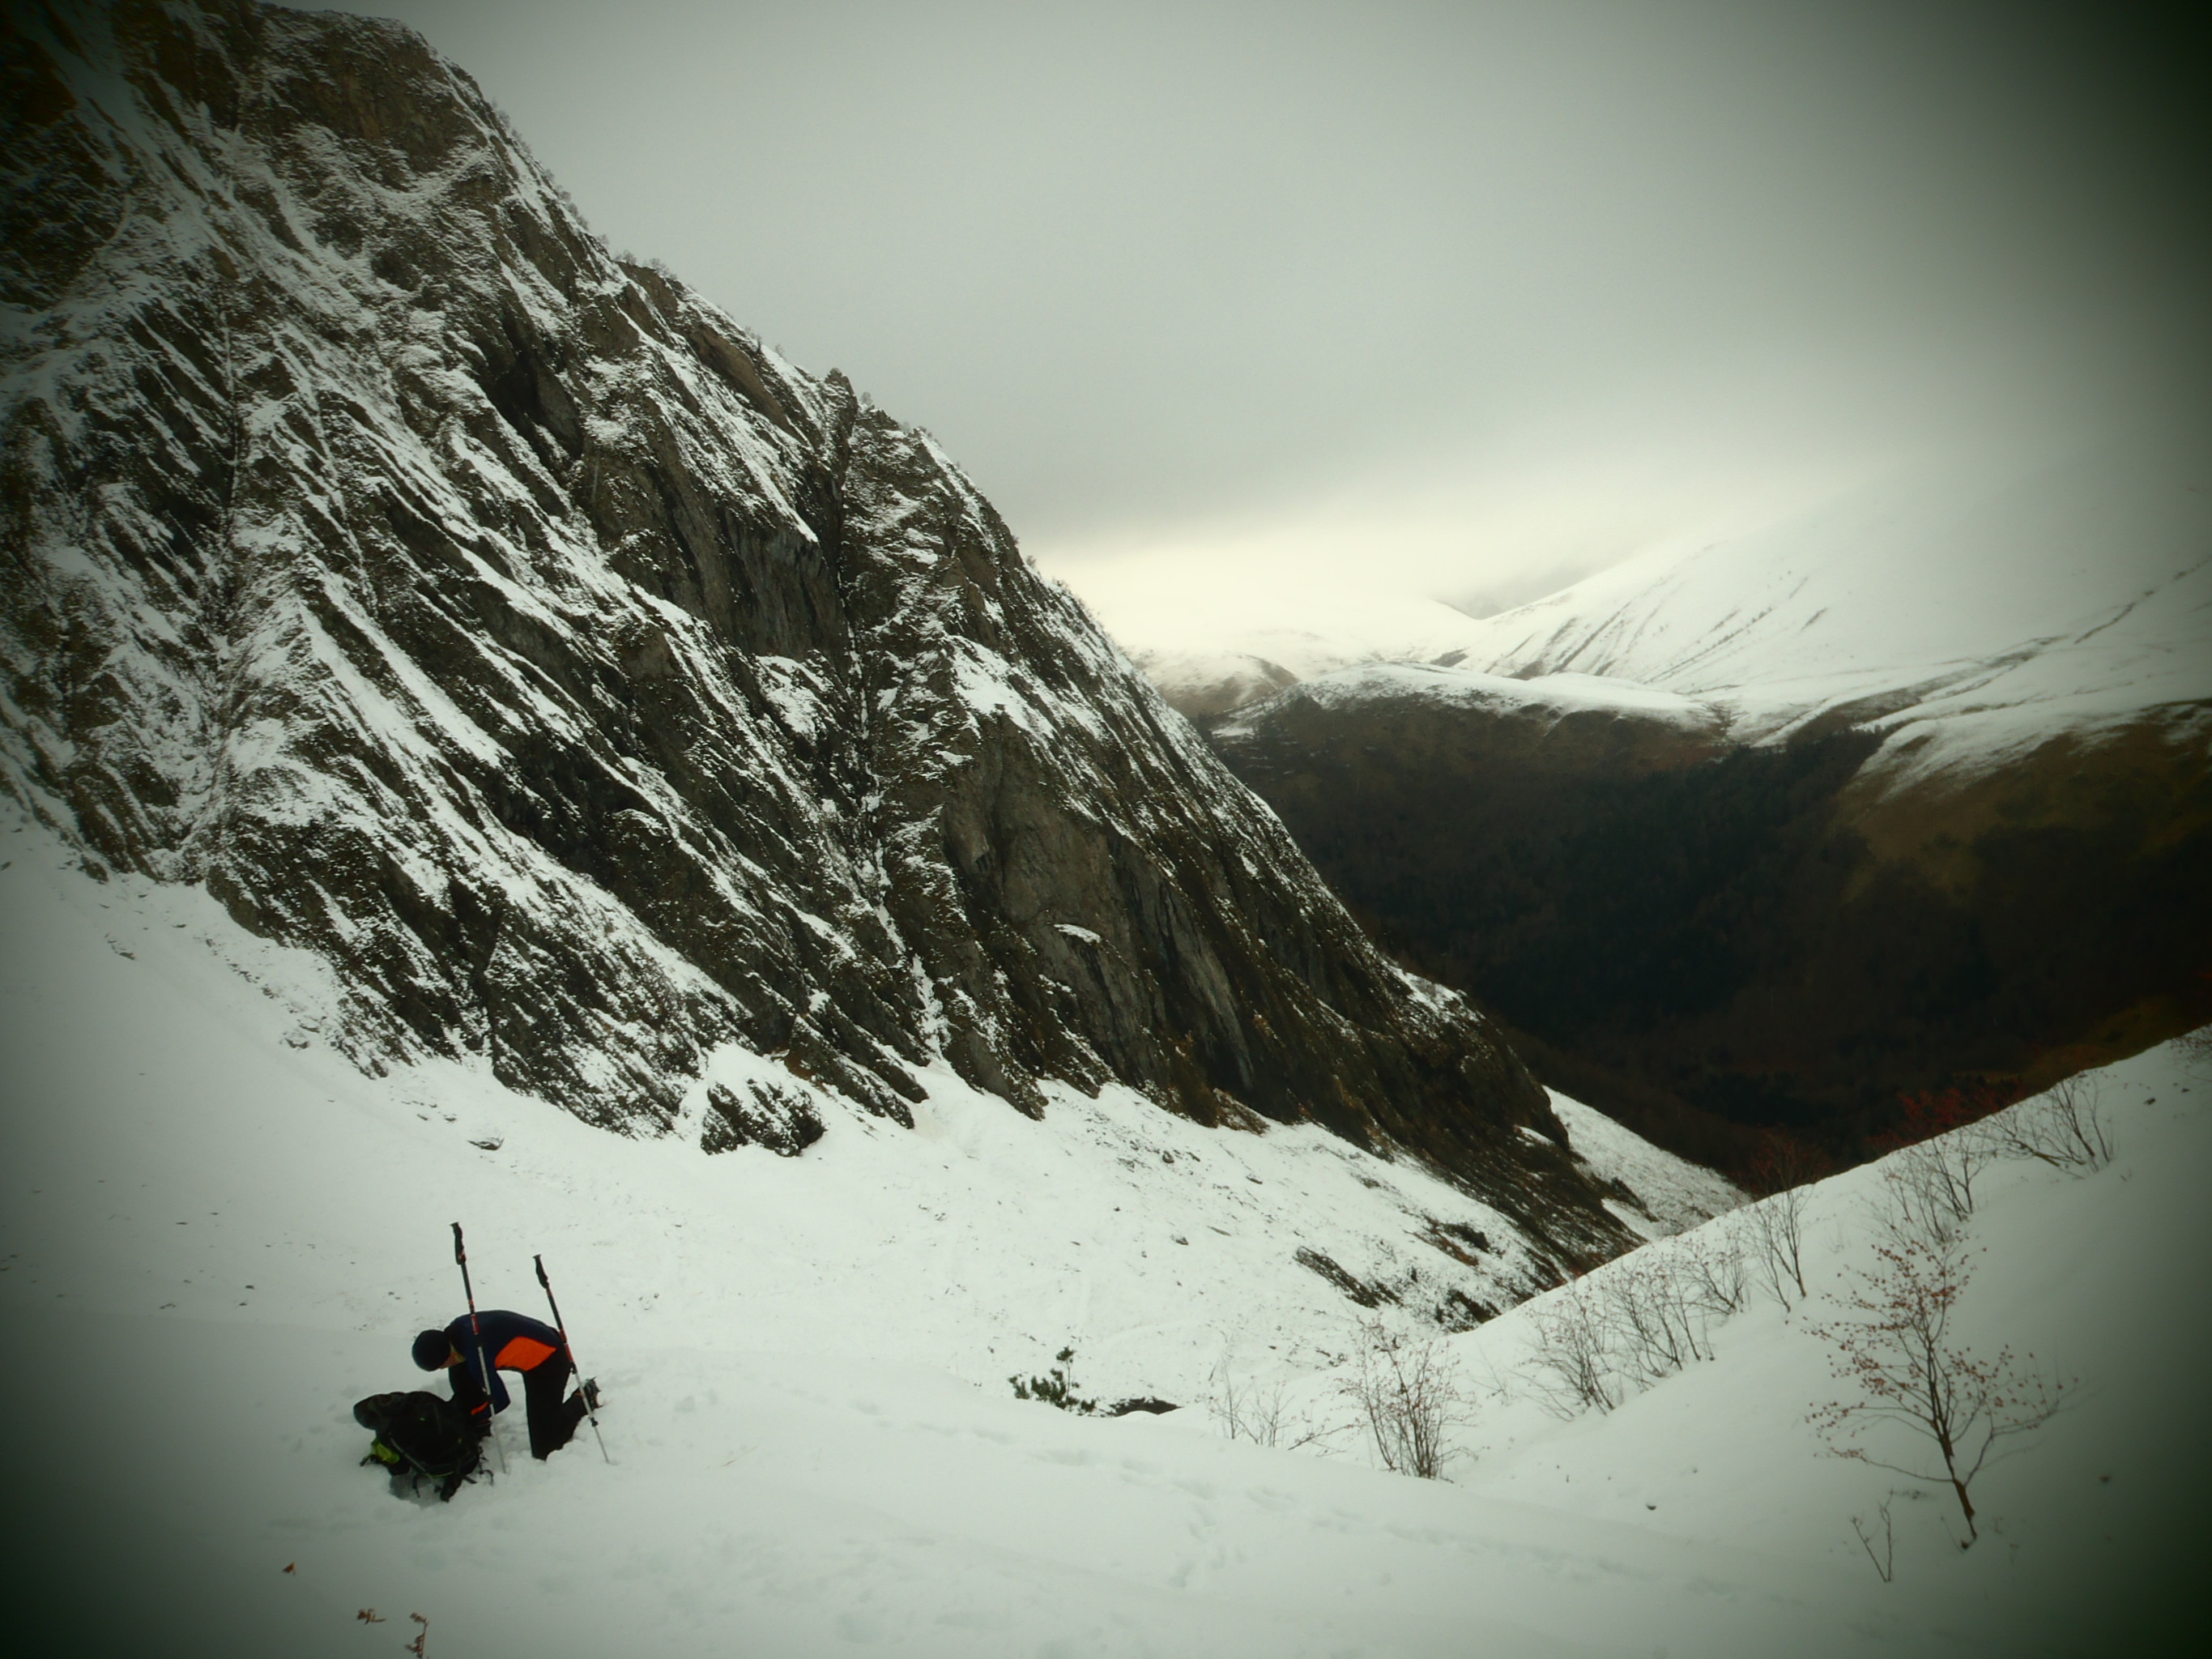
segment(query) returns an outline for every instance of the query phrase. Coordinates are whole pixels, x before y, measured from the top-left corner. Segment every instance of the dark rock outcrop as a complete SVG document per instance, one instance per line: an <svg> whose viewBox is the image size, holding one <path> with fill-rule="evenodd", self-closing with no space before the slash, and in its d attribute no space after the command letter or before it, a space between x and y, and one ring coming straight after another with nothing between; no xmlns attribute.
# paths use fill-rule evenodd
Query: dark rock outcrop
<svg viewBox="0 0 2212 1659"><path fill-rule="evenodd" d="M1036 1113L1044 1079L1091 1090L1115 1079L1206 1123L1315 1119L1354 1140L1416 1148L1553 1237L1563 1259L1615 1249L1625 1237L1564 1157L1516 1129L1556 1130L1540 1088L1470 1009L1380 957L1288 838L1059 587L1038 576L994 510L933 442L829 377L799 373L664 272L612 260L468 79L397 25L237 3L27 13L9 40L4 249L4 788L100 860L209 887L247 927L327 955L352 988L337 1038L365 1066L422 1053L481 1054L499 1077L608 1127L661 1129L717 1044L782 1056L792 1074L902 1119L933 1063ZM820 1126L773 1089L710 1103L708 1140L797 1150Z"/></svg>

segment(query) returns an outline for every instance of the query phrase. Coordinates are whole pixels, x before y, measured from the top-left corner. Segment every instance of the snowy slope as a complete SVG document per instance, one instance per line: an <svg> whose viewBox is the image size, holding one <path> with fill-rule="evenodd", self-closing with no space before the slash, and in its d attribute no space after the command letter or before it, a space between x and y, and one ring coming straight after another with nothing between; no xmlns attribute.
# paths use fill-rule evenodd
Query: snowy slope
<svg viewBox="0 0 2212 1659"><path fill-rule="evenodd" d="M1956 1336L1985 1359L2008 1346L2046 1375L2079 1382L2075 1401L1976 1482L1982 1540L1963 1553L1959 1511L1947 1492L1823 1453L1805 1415L1843 1391L1810 1325L1832 1314L1847 1271L1869 1268L1885 1165L1869 1165L1810 1188L1806 1218L1809 1302L1787 1315L1766 1298L1716 1327L1717 1360L1691 1366L1613 1410L1559 1422L1524 1380L1534 1328L1556 1292L1456 1341L1470 1369L1505 1382L1468 1438L1480 1462L1462 1477L1481 1495L1541 1502L1601 1522L1636 1521L1673 1537L1823 1562L1916 1634L1912 1651L2124 1653L2154 1630L2178 1631L2185 1587L2198 1577L2201 1493L2212 1468L2212 1446L2193 1424L2193 1396L2212 1357L2200 1310L2212 1289L2212 1232L2201 1197L2212 1163L2212 1057L2168 1045L2083 1079L2098 1091L2118 1134L2115 1163L2086 1176L2021 1161L1998 1164L1979 1181L1966 1236L1972 1272L1959 1304ZM1887 1498L1896 1528L1895 1582L1881 1583L1849 1526L1854 1514L1872 1523ZM1728 1218L1647 1248L1662 1254L1707 1245ZM1869 1443L1876 1456L1911 1455L1912 1443L1893 1431Z"/></svg>
<svg viewBox="0 0 2212 1659"><path fill-rule="evenodd" d="M1430 1285L1452 1264L1423 1240L1429 1217L1483 1229L1481 1206L1310 1128L1206 1131L1121 1096L1057 1097L1041 1123L935 1073L914 1136L861 1114L795 1160L610 1138L468 1067L441 1061L365 1079L312 1029L331 990L316 957L250 940L189 889L86 882L28 830L0 847L0 1045L8 1055L0 1315L21 1364L4 1445L24 1501L8 1506L18 1620L69 1652L387 1653L428 1617L429 1654L694 1654L1447 1655L2080 1652L2158 1582L2172 1492L2200 1478L2173 1381L2204 1374L2196 1324L2151 1315L2203 1302L2203 1192L2212 1144L2170 1050L2123 1067L2122 1162L2081 1181L2008 1170L1976 1220L1990 1251L1972 1304L1995 1335L2058 1356L2088 1383L2082 1406L1986 1485L2002 1534L1963 1559L1911 1534L1893 1585L1876 1580L1846 1527L1869 1501L1863 1471L1821 1459L1801 1419L1826 1373L1800 1330L1764 1310L1723 1327L1719 1357L1600 1418L1559 1424L1510 1382L1525 1312L1458 1338L1465 1376L1509 1382L1458 1437L1449 1484L1381 1474L1344 1432L1324 1457L1226 1442L1201 1407L1218 1365L1286 1382L1298 1411L1342 1414L1332 1382L1359 1311L1292 1255L1303 1244L1362 1277ZM483 1303L533 1309L528 1255L544 1253L586 1365L607 1382L610 1468L587 1442L438 1508L396 1501L360 1456L352 1399L412 1382L408 1336L459 1310L445 1224L465 1222ZM1731 1194L1561 1102L1579 1156L1655 1211L1687 1216ZM1012 1400L1005 1382L1072 1340L1085 1391L1182 1401L1170 1416L1081 1420ZM1824 1267L1852 1243L1863 1170L1820 1188L1814 1238Z"/></svg>
<svg viewBox="0 0 2212 1659"><path fill-rule="evenodd" d="M1596 1109L1552 1091L1551 1097L1579 1163L1601 1182L1618 1182L1628 1191L1609 1201L1613 1212L1647 1239L1679 1233L1741 1205L1744 1197L1723 1177L1656 1147Z"/></svg>
<svg viewBox="0 0 2212 1659"><path fill-rule="evenodd" d="M1642 683L1722 704L1746 738L1771 738L1824 713L1838 712L1933 738L1944 759L1997 761L2057 729L2103 730L2160 707L2212 702L2212 503L2201 453L2107 448L2002 465L1955 465L1869 486L1813 512L1708 546L1656 548L1550 597L1484 621L1468 665L1518 676L1573 670Z"/></svg>

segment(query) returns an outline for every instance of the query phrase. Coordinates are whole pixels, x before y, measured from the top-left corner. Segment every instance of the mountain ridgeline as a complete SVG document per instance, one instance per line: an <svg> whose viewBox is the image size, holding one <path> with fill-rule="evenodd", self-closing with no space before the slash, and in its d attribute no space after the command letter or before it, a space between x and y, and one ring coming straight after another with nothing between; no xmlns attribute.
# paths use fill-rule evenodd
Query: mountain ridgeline
<svg viewBox="0 0 2212 1659"><path fill-rule="evenodd" d="M5 789L103 866L207 886L246 927L335 963L349 1000L327 1037L368 1068L426 1054L482 1056L499 1078L610 1128L662 1133L719 1044L775 1056L808 1088L716 1089L706 1144L796 1149L821 1132L809 1090L826 1088L901 1121L935 1062L1034 1115L1051 1079L1091 1091L1115 1079L1206 1124L1315 1120L1358 1143L1413 1148L1552 1239L1561 1263L1613 1253L1627 1237L1568 1158L1541 1089L1476 1013L1379 955L1289 838L1060 587L1036 574L999 516L926 434L893 421L843 380L799 372L664 271L612 258L469 80L398 25L245 3L20 11L8 42L4 453L0 453Z"/></svg>

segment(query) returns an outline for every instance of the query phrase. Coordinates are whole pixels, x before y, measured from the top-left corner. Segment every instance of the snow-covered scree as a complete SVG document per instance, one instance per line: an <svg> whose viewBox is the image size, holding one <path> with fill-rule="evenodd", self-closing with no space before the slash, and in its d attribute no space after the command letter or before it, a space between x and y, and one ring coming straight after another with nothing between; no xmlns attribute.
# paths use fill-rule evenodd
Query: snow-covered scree
<svg viewBox="0 0 2212 1659"><path fill-rule="evenodd" d="M1215 1443L1203 1396L1225 1353L1246 1370L1315 1371L1343 1352L1359 1297L1464 1322L1529 1294L1549 1275L1506 1218L1413 1163L1365 1154L1316 1127L1205 1130L1125 1090L1054 1090L1039 1121L936 1068L908 1130L819 1094L832 1131L798 1157L702 1154L692 1133L711 1084L737 1085L768 1061L723 1048L669 1137L617 1138L457 1063L362 1076L322 1035L343 989L319 957L251 939L204 893L123 874L88 881L61 845L33 827L0 836L8 1182L0 1291L37 1398L10 1414L11 1460L60 1505L22 1545L71 1593L40 1602L40 1620L92 1619L104 1642L233 1653L320 1651L359 1607L425 1612L459 1650L593 1652L644 1632L664 1650L811 1652L871 1632L926 1652L1020 1651L1086 1628L1073 1653L1159 1642L1218 1651L1273 1583L1188 1597L1239 1551L1237 1516L1267 1517L1267 1476ZM507 1429L516 1473L434 1512L394 1502L361 1455L353 1400L416 1382L408 1339L460 1310L446 1224L467 1225L480 1303L542 1311L529 1256L544 1254L586 1365L607 1385L611 1470L586 1443L538 1469ZM1012 1399L1006 1378L1038 1373L1071 1341L1084 1394L1184 1404L1171 1436L1149 1419L1076 1424ZM1617 1212L1636 1228L1735 1194L1665 1155L1652 1154ZM121 1571L128 1595L88 1613L94 1557ZM1254 1651L1294 1652L1293 1621L1260 1620ZM1591 1174L1613 1180L1621 1149L1607 1145Z"/></svg>
<svg viewBox="0 0 2212 1659"><path fill-rule="evenodd" d="M1899 1503L1897 1581L1881 1583L1848 1528L1893 1482L1822 1455L1804 1415L1834 1390L1819 1346L1767 1305L1717 1326L1717 1353L1604 1414L1559 1421L1515 1376L1534 1303L1449 1341L1478 1406L1441 1483L1382 1474L1348 1431L1320 1456L1227 1441L1205 1401L1224 1363L1249 1384L1285 1383L1291 1413L1344 1422L1337 1384L1360 1311L1293 1253L1317 1248L1355 1277L1408 1285L1427 1216L1482 1229L1480 1208L1449 1188L1309 1128L1209 1132L1125 1097L1056 1096L1039 1122L935 1073L915 1133L863 1117L792 1159L613 1138L456 1065L363 1078L310 1029L331 990L317 957L257 944L190 889L87 882L33 830L0 844L0 1042L8 1057L0 1303L16 1363L6 1429L15 1622L74 1652L386 1653L429 1619L428 1654L763 1653L1330 1655L2090 1651L2143 1612L2185 1529L2172 1499L2203 1485L2190 1392L2204 1372L2202 1193L2212 1151L2182 1062L2165 1050L2118 1069L2105 1085L2122 1145L2114 1165L2079 1180L2008 1164L1978 1187L1972 1336L2031 1349L2084 1381L2081 1403L1977 1487L1985 1539L1965 1557L1944 1542L1938 1504ZM394 1499L348 1412L362 1395L413 1384L409 1336L460 1310L446 1223L465 1222L481 1303L538 1311L528 1257L544 1252L585 1367L605 1381L610 1467L586 1438L539 1467L506 1425L512 1473L441 1506ZM1572 1104L1559 1107L1593 1172L1671 1219L1733 1195ZM1006 1377L1042 1370L1066 1342L1084 1394L1175 1400L1177 1413L1084 1419L1013 1400ZM1814 1189L1808 1271L1828 1274L1863 1243L1858 1210L1879 1176L1862 1170Z"/></svg>

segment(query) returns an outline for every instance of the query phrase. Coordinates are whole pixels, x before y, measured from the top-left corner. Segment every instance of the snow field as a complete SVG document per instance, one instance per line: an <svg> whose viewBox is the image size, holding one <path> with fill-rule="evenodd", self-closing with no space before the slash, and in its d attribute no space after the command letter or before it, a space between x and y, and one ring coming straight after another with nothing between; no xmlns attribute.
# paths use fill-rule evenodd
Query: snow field
<svg viewBox="0 0 2212 1659"><path fill-rule="evenodd" d="M1465 1370L1491 1384L1480 1426L1468 1437L1479 1462L1463 1479L1477 1492L1540 1501L1600 1520L1644 1513L1647 1526L1686 1539L1762 1550L1863 1576L1867 1606L1899 1615L1912 1650L2093 1654L2130 1650L2121 1637L2174 1629L2203 1526L2197 1517L2212 1453L2192 1396L2212 1357L2201 1315L2212 1289L2212 1231L2202 1196L2212 1164L2212 1059L2171 1043L2081 1079L2096 1091L2118 1142L2110 1166L2077 1174L2023 1160L1996 1161L1978 1177L1963 1236L1971 1276L1957 1305L1954 1337L1984 1359L2008 1346L2029 1370L2077 1386L2067 1407L1987 1468L1972 1488L1983 1538L1962 1553L1960 1512L1948 1491L1827 1455L1805 1419L1814 1405L1849 1395L1809 1324L1845 1316L1838 1300L1870 1268L1891 1158L1805 1188L1805 1267L1811 1298L1787 1312L1755 1287L1746 1310L1710 1326L1716 1357L1629 1395L1615 1411L1560 1420L1528 1380L1540 1321L1566 1291L1553 1291L1455 1341ZM1748 1218L1741 1212L1650 1245L1588 1276L1591 1285L1651 1258L1711 1248ZM1895 1526L1895 1583L1881 1583L1849 1525L1854 1514L1875 1528L1886 1498ZM1940 1467L1904 1431L1884 1431L1863 1443L1881 1460Z"/></svg>
<svg viewBox="0 0 2212 1659"><path fill-rule="evenodd" d="M1243 1378L1285 1382L1294 1411L1343 1418L1328 1362L1346 1351L1357 1309L1291 1258L1303 1244L1369 1278L1419 1266L1419 1215L1481 1227L1512 1269L1502 1222L1440 1183L1310 1131L1205 1132L1130 1097L1058 1097L1041 1125L935 1073L915 1133L847 1113L799 1159L610 1137L456 1064L364 1079L314 1036L336 992L316 961L243 937L201 894L77 874L32 830L0 835L0 1023L9 1102L0 1125L0 1309L19 1364L3 1445L23 1501L9 1507L10 1620L59 1653L388 1654L430 1619L428 1654L1361 1655L2103 1651L2090 1638L2171 1583L2172 1498L2203 1482L2203 1437L2186 1435L2206 1356L2185 1311L2205 1304L2200 1194L2212 1151L2171 1049L2115 1069L2120 1161L2079 1180L2012 1165L1991 1176L1972 1234L1987 1249L1966 1306L1990 1333L2082 1376L2084 1401L1976 1491L2002 1531L1964 1557L1942 1541L1938 1504L1900 1503L1898 1582L1881 1583L1847 1528L1889 1479L1823 1456L1802 1416L1834 1388L1799 1322L1759 1305L1717 1329L1718 1354L1601 1416L1557 1420L1514 1379L1526 1310L1450 1341L1479 1405L1443 1484L1381 1474L1349 1433L1325 1457L1224 1441L1202 1402L1225 1352ZM416 1382L407 1339L461 1310L446 1223L465 1222L481 1304L540 1311L528 1257L544 1252L584 1364L606 1384L609 1467L587 1437L541 1467L506 1422L511 1473L443 1506L400 1501L367 1468L353 1399ZM1571 1102L1559 1105L1579 1152L1663 1218L1690 1220L1729 1194ZM1083 1419L1014 1401L1006 1383L1073 1340L1082 1392L1180 1401L1173 1415ZM1814 1247L1829 1271L1852 1249L1869 1171L1816 1188Z"/></svg>

